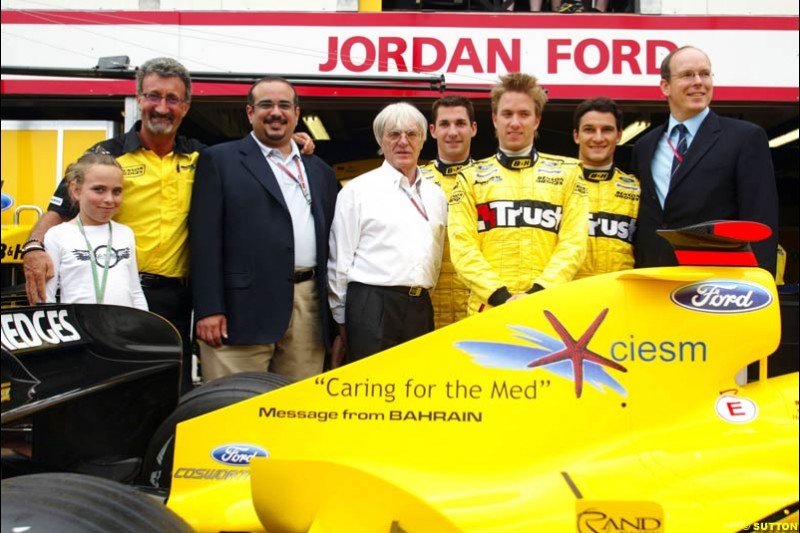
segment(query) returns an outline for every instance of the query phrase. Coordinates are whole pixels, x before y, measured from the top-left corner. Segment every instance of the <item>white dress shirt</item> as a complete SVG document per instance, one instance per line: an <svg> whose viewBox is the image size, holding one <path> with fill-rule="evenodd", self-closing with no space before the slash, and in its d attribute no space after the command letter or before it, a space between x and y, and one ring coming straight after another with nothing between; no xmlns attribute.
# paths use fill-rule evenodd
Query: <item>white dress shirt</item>
<svg viewBox="0 0 800 533"><path fill-rule="evenodd" d="M284 157L280 150L269 147L261 143L251 132L276 178L291 216L293 229L295 257L295 269L307 269L316 267L316 236L313 217L310 204L311 192L307 173L295 141L291 141L292 150L288 157ZM300 185L297 180L304 182L305 192ZM287 174L286 169L292 174Z"/></svg>
<svg viewBox="0 0 800 533"><path fill-rule="evenodd" d="M440 188L417 175L414 185L409 186L407 177L384 161L381 167L357 177L344 187L337 197L335 213L330 236L328 269L329 301L334 320L340 324L344 324L347 284L352 281L375 286L400 286L433 288L439 275L447 217L447 201Z"/></svg>

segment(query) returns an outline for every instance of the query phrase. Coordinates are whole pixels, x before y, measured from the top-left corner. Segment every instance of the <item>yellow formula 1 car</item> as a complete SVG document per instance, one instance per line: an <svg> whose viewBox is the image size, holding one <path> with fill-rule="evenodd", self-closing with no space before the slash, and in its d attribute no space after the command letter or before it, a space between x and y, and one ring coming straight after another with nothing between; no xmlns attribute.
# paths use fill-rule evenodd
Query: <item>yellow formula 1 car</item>
<svg viewBox="0 0 800 533"><path fill-rule="evenodd" d="M180 346L176 332L157 316L133 309L90 306L16 309L3 315L3 438L29 419L34 429L30 457L17 450L3 465L2 488L3 531L150 531L359 533L541 532L618 533L796 531L798 522L798 393L797 304L781 305L772 276L757 267L746 241L764 237L764 227L747 223L713 223L667 233L685 266L625 271L581 280L533 294L348 366L260 395L287 382L271 374L234 375L214 381L176 399ZM62 473L27 476L19 474L57 469L158 487L170 486L167 510L89 477ZM782 318L787 328L780 348Z"/></svg>
<svg viewBox="0 0 800 533"><path fill-rule="evenodd" d="M34 225L22 225L18 223L20 213L31 210L40 216L42 210L35 206L20 206L15 213L14 218L16 222L12 225L2 225L2 241L0 245L0 286L4 292L4 305L7 300L8 289L12 287L21 291L24 280L22 273L22 249ZM14 306L26 305L25 301L14 299ZM2 201L6 201L5 194Z"/></svg>
<svg viewBox="0 0 800 533"><path fill-rule="evenodd" d="M758 239L763 229L746 223L715 223L671 234L680 255L697 264L743 264L752 266L687 266L627 271L585 279L531 295L351 365L179 424L168 506L201 532L500 532L729 532L771 526L784 530L798 530L798 377L795 351L793 370L778 376L765 359L777 349L781 335L778 297L772 275L755 267L749 247L737 238ZM752 382L738 386L734 377L754 361L759 363Z"/></svg>

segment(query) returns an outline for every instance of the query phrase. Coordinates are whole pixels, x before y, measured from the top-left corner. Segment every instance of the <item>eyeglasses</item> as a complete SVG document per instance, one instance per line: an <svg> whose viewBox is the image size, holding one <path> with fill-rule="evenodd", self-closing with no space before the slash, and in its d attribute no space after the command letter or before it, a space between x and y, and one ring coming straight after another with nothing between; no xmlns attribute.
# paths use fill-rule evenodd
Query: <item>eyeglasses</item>
<svg viewBox="0 0 800 533"><path fill-rule="evenodd" d="M686 71L675 74L673 77L683 82L692 82L696 77L700 77L701 81L706 82L713 78L713 73L708 70L703 70L698 72L692 71Z"/></svg>
<svg viewBox="0 0 800 533"><path fill-rule="evenodd" d="M151 92L152 93L141 94L148 103L159 105L163 99L168 106L176 106L182 103L184 100L179 97L175 95L171 95L163 96L157 93Z"/></svg>
<svg viewBox="0 0 800 533"><path fill-rule="evenodd" d="M404 134L408 141L412 142L417 140L421 138L421 134L419 131L415 130L402 131L398 130L391 130L385 133L385 137L394 142L399 141Z"/></svg>
<svg viewBox="0 0 800 533"><path fill-rule="evenodd" d="M254 107L258 108L265 111L270 111L277 106L280 110L285 111L290 111L293 107L292 102L287 101L283 101L275 102L267 100L263 100L254 104Z"/></svg>

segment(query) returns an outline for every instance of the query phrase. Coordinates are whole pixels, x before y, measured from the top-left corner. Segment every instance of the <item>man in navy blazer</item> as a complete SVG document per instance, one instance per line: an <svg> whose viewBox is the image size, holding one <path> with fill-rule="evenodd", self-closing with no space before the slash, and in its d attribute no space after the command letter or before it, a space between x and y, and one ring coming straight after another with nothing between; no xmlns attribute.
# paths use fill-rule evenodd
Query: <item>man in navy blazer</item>
<svg viewBox="0 0 800 533"><path fill-rule="evenodd" d="M660 87L669 104L670 116L668 123L654 129L640 139L633 148L632 170L639 177L642 188L637 230L634 241L636 267L677 265L674 253L667 241L655 234L657 229L678 227L710 220L749 220L764 223L772 229L772 237L752 246L760 266L775 274L777 253L778 209L777 189L766 131L752 123L718 116L709 107L713 93L713 77L709 57L696 47L684 46L670 53L662 62ZM681 123L686 128L683 140L679 131Z"/></svg>
<svg viewBox="0 0 800 533"><path fill-rule="evenodd" d="M330 346L330 313L327 301L326 267L328 256L328 241L339 185L332 169L317 156L301 156L292 137L300 112L297 94L293 86L282 77L265 77L255 83L248 94L247 114L253 131L240 140L220 144L202 151L198 161L189 216L193 297L203 376L205 381L235 372L271 370L298 380L322 372L326 349Z"/></svg>

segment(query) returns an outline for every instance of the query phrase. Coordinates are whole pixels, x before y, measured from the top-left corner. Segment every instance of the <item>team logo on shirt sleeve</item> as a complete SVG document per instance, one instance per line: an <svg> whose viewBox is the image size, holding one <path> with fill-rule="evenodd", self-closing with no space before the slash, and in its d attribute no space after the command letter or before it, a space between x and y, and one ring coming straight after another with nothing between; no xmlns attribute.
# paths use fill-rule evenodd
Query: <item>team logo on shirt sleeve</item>
<svg viewBox="0 0 800 533"><path fill-rule="evenodd" d="M448 205L454 205L460 202L464 195L463 188L461 180L456 180L454 187L450 195Z"/></svg>

